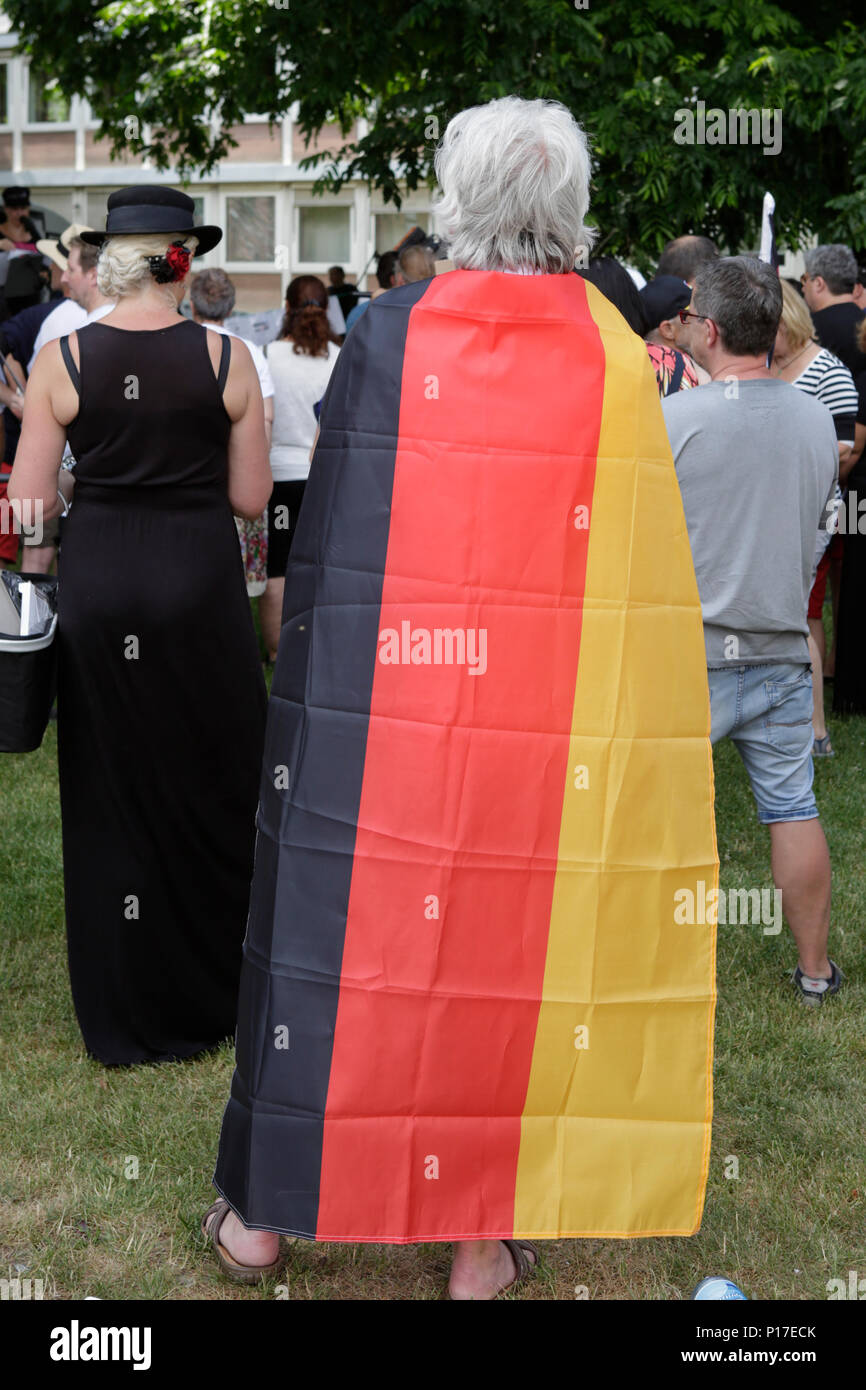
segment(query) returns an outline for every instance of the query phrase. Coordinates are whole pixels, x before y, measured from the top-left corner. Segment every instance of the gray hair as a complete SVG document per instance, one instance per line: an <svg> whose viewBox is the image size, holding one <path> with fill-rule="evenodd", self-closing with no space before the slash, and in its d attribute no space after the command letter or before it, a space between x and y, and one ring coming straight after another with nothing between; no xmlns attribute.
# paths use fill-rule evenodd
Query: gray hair
<svg viewBox="0 0 866 1390"><path fill-rule="evenodd" d="M235 304L236 292L233 283L225 271L219 268L206 268L192 278L189 291L191 303L195 312L200 318L220 323L229 316Z"/></svg>
<svg viewBox="0 0 866 1390"><path fill-rule="evenodd" d="M777 332L782 310L782 294L778 275L773 267L753 256L741 255L721 258L703 264L698 271L692 299L692 311L713 320L719 331L723 347L736 356L758 356L769 351Z"/></svg>
<svg viewBox="0 0 866 1390"><path fill-rule="evenodd" d="M435 155L435 171L442 195L434 206L451 244L451 259L456 267L482 270L529 269L553 273L572 272L578 249L590 250L596 234L583 225L589 205L590 157L586 134L568 110L558 102L537 99L529 101L510 96L462 111L450 120Z"/></svg>
<svg viewBox="0 0 866 1390"><path fill-rule="evenodd" d="M804 257L806 272L809 276L822 276L830 293L839 295L852 293L858 277L858 268L856 258L852 250L846 244L829 244L817 246L805 252Z"/></svg>

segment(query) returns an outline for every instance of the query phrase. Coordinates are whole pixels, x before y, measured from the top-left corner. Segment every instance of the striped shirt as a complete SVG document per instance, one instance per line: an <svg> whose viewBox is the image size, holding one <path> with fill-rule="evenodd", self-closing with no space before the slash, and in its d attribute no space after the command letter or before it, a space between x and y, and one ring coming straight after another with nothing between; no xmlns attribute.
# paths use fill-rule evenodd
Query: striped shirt
<svg viewBox="0 0 866 1390"><path fill-rule="evenodd" d="M823 347L801 374L792 383L795 387L817 397L828 409L833 417L838 441L854 443L854 428L858 412L858 394L851 372L833 353Z"/></svg>

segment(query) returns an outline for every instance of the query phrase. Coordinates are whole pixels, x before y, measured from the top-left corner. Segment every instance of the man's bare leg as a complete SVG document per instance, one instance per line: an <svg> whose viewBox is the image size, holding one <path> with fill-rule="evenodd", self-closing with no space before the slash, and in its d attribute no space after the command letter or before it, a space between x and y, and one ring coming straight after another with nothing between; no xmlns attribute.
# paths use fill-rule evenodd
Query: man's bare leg
<svg viewBox="0 0 866 1390"><path fill-rule="evenodd" d="M454 1242L454 1257L449 1284L450 1299L457 1301L491 1301L515 1280L517 1272L514 1258L502 1240L471 1240Z"/></svg>
<svg viewBox="0 0 866 1390"><path fill-rule="evenodd" d="M276 658L279 643L285 579L268 578L266 590L259 598L259 615L262 632L269 658L273 662Z"/></svg>
<svg viewBox="0 0 866 1390"><path fill-rule="evenodd" d="M272 1232L247 1229L232 1210L228 1210L220 1230L219 1242L238 1263L253 1266L262 1266L271 1264L276 1260L279 1253L279 1236ZM216 1215L208 1221L208 1231Z"/></svg>
<svg viewBox="0 0 866 1390"><path fill-rule="evenodd" d="M772 870L775 884L782 894L782 906L798 948L800 967L805 974L814 978L829 978L831 969L827 953L830 917L831 879L830 859L826 839L819 818L806 820L774 823L770 825Z"/></svg>

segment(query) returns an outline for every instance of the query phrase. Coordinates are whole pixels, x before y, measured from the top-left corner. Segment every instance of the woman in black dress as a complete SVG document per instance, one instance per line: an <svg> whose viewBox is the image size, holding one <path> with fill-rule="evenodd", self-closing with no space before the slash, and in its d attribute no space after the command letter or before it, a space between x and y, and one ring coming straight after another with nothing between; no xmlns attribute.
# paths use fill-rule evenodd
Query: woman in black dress
<svg viewBox="0 0 866 1390"><path fill-rule="evenodd" d="M42 502L44 519L59 514L58 465L66 435L76 459L74 501L63 534L60 565L58 735L69 966L74 1002L87 1051L106 1065L182 1059L211 1048L233 1033L252 864L266 697L233 516L256 517L264 510L271 488L261 392L251 357L241 341L212 332L179 315L191 256L209 250L222 236L218 228L194 227L193 200L171 189L138 187L110 196L108 224L97 272L101 291L118 302L110 315L42 349L31 375L10 495Z"/></svg>

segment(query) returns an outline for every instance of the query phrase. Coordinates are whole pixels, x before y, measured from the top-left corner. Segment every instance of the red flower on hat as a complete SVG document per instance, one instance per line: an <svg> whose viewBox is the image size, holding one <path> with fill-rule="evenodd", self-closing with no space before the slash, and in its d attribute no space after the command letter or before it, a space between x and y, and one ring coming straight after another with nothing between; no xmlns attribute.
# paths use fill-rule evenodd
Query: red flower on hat
<svg viewBox="0 0 866 1390"><path fill-rule="evenodd" d="M180 243L173 243L168 248L165 254L165 259L173 271L172 280L178 281L184 278L189 268L191 253L189 249Z"/></svg>

